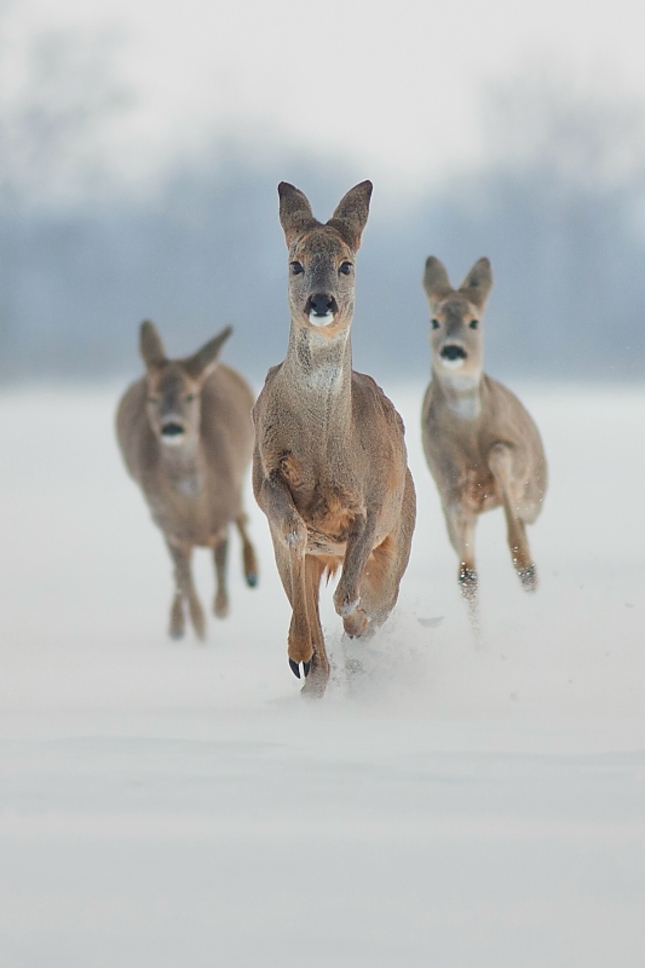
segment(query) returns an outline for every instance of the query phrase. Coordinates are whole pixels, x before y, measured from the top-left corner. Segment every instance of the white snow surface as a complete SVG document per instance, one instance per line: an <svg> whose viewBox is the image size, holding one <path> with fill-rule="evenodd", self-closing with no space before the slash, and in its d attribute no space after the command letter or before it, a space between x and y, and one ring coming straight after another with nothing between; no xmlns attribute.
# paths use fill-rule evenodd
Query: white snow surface
<svg viewBox="0 0 645 968"><path fill-rule="evenodd" d="M233 535L230 559L231 616L222 622L210 617L208 644L170 641L165 634L171 598L170 561L139 493L121 465L111 425L119 390L17 390L0 395L3 444L0 466L0 965L10 968L292 968L641 968L645 961L645 392L634 389L527 386L518 390L541 428L550 465L550 490L530 539L542 584L534 597L523 592L511 567L500 510L481 519L477 539L483 634L475 643L457 587L457 567L419 441L420 386L385 387L404 417L419 507L413 552L396 611L369 643L346 643L327 588L323 590L323 623L333 663L332 682L322 702L305 701L286 661L288 606L276 574L266 522L248 494L251 531L262 563L260 585L252 591L243 584L239 542ZM211 605L215 587L206 551L195 560L203 603Z"/></svg>

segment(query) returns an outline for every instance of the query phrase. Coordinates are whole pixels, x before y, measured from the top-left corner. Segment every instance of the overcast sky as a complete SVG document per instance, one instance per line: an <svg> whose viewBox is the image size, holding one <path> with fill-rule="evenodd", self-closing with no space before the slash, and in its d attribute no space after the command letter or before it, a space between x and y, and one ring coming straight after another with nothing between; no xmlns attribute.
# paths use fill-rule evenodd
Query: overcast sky
<svg viewBox="0 0 645 968"><path fill-rule="evenodd" d="M322 157L343 155L359 177L380 178L391 187L422 187L457 167L475 163L481 158L481 96L488 83L515 79L529 64L544 63L580 90L604 88L619 98L629 95L645 96L645 58L643 54L644 6L635 0L545 0L535 5L509 0L402 0L387 4L354 0L302 0L82 0L14 0L5 15L5 59L18 90L23 55L35 35L50 28L115 29L121 35L116 72L134 95L134 106L112 130L109 149L114 167L131 174L149 174L177 155L193 153L218 130L232 130L246 139L296 145Z"/></svg>

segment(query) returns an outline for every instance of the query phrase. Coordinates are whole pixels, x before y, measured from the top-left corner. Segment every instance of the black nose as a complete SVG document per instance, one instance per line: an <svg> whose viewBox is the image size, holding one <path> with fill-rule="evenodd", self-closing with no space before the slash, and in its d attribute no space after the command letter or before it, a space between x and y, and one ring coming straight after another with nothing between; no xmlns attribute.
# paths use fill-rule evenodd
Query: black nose
<svg viewBox="0 0 645 968"><path fill-rule="evenodd" d="M168 437L174 437L183 434L184 430L183 426L175 422L170 422L163 425L162 430L162 435Z"/></svg>
<svg viewBox="0 0 645 968"><path fill-rule="evenodd" d="M335 298L325 293L318 293L309 297L308 302L308 313L312 312L317 316L325 316L329 313L335 313L337 309Z"/></svg>
<svg viewBox="0 0 645 968"><path fill-rule="evenodd" d="M440 356L445 359L454 360L461 358L466 360L466 351L460 346L452 344L443 347L440 353Z"/></svg>

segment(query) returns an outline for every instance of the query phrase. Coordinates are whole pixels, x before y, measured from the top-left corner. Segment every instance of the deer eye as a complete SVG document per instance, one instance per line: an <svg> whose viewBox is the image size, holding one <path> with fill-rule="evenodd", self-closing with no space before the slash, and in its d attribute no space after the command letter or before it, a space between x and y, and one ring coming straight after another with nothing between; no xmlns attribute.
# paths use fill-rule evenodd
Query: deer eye
<svg viewBox="0 0 645 968"><path fill-rule="evenodd" d="M469 327L474 330L478 328L479 322L477 319L472 319L469 324Z"/></svg>
<svg viewBox="0 0 645 968"><path fill-rule="evenodd" d="M303 273L304 269L302 265L299 261L294 261L290 263L290 267L293 275L297 275Z"/></svg>
<svg viewBox="0 0 645 968"><path fill-rule="evenodd" d="M185 402L191 402L195 400L196 396L195 394L189 394L184 397Z"/></svg>
<svg viewBox="0 0 645 968"><path fill-rule="evenodd" d="M432 330L433 329L438 329L440 325L439 321L435 318L434 317L431 321Z"/></svg>
<svg viewBox="0 0 645 968"><path fill-rule="evenodd" d="M339 268L339 272L345 275L349 275L353 268L351 262L345 261L341 263Z"/></svg>

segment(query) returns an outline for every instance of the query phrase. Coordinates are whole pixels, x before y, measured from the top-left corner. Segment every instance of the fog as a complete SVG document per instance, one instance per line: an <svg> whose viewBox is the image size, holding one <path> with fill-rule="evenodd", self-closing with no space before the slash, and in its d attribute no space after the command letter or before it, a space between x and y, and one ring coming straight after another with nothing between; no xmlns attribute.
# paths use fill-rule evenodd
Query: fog
<svg viewBox="0 0 645 968"><path fill-rule="evenodd" d="M354 341L357 366L377 374L420 378L428 372L427 315L420 279L427 254L440 256L457 283L480 255L491 258L495 282L487 316L487 361L494 375L567 380L635 381L645 373L645 330L641 324L645 285L641 269L645 255L645 96L634 90L623 96L609 84L582 85L560 62L548 67L537 55L503 79L485 79L473 95L473 153L419 181L404 171L379 178L383 153L374 155L375 173L333 137L322 151L256 124L206 124L197 142L183 137L184 151L165 146L146 177L133 160L129 176L122 171L129 154L117 134L133 113L145 127L139 96L123 69L123 41L117 30L80 31L69 28L37 32L23 44L22 81L0 104L0 375L6 380L87 378L136 373L135 333L141 318L153 318L176 353L187 352L228 322L236 329L229 358L258 380L282 355L286 344L285 247L277 216L277 182L288 179L306 191L320 220L328 219L341 195L356 181L372 176L376 187L358 264L359 286ZM428 144L429 165L436 146Z"/></svg>

